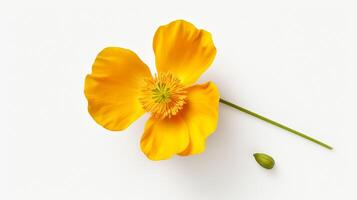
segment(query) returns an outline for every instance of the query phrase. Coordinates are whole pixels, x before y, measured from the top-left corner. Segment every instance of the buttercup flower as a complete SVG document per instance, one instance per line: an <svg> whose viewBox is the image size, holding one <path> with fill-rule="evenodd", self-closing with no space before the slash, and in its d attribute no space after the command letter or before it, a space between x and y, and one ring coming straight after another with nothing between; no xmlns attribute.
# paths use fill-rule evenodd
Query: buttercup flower
<svg viewBox="0 0 357 200"><path fill-rule="evenodd" d="M212 63L216 54L216 50L210 33L204 30L197 29L193 24L182 20L177 20L158 28L153 39L153 47L155 55L157 74L153 76L145 63L133 52L127 49L116 47L107 47L99 53L93 65L91 74L87 75L85 82L85 94L88 101L88 111L96 122L107 129L115 131L123 130L146 112L151 113L151 117L146 123L141 141L141 149L149 159L156 160L168 159L175 154L183 156L197 154L204 151L206 138L215 131L218 119L219 92L214 83L194 84L201 75Z"/></svg>

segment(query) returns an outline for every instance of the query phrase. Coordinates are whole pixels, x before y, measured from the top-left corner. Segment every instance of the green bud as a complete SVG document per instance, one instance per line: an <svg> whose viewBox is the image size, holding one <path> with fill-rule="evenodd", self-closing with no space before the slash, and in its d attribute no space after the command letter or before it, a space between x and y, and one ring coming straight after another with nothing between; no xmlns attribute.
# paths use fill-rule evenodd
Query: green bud
<svg viewBox="0 0 357 200"><path fill-rule="evenodd" d="M262 153L255 153L254 155L255 159L259 165L266 169L272 169L274 167L275 163L274 159L270 156L266 154Z"/></svg>

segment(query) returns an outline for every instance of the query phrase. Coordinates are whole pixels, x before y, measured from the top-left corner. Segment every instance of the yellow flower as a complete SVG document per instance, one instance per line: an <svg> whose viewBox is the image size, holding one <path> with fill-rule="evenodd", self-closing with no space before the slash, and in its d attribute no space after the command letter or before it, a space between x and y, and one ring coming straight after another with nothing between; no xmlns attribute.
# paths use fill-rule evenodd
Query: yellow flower
<svg viewBox="0 0 357 200"><path fill-rule="evenodd" d="M200 84L194 84L200 76L212 63L216 54L216 50L210 33L204 30L200 30L187 21L177 20L158 28L153 39L153 47L155 55L157 75L152 76L148 67L135 53L127 49L116 47L107 47L99 53L93 65L91 74L87 75L85 82L85 94L88 101L88 111L96 122L107 129L115 131L124 129L146 112L151 113L151 118L147 121L141 141L141 149L150 160L161 160L171 158L175 153L183 156L197 154L204 151L206 138L216 130L218 115L219 92L216 86L211 82Z"/></svg>

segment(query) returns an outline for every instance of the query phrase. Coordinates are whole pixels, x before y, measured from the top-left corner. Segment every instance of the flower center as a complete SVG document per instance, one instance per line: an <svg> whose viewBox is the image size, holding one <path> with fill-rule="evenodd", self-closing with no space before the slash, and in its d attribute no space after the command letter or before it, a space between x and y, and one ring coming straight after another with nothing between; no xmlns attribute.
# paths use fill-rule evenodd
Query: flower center
<svg viewBox="0 0 357 200"><path fill-rule="evenodd" d="M177 77L170 73L163 73L158 75L157 75L152 79L146 79L146 85L142 89L142 94L140 98L140 103L141 101L143 107L147 112L151 112L154 117L161 118L169 117L170 118L178 113L183 107L185 103L186 95L186 91L184 86Z"/></svg>

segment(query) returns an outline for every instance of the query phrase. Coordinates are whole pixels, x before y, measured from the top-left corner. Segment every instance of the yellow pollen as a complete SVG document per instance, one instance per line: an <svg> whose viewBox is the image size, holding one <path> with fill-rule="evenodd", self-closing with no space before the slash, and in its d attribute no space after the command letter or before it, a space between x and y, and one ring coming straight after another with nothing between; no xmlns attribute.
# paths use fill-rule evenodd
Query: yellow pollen
<svg viewBox="0 0 357 200"><path fill-rule="evenodd" d="M183 107L185 103L186 95L186 91L184 86L177 77L170 73L163 73L158 75L157 75L152 79L146 79L146 85L142 89L142 94L140 98L140 103L141 101L143 107L147 112L151 112L153 116L162 119L166 117L170 118L178 113Z"/></svg>

